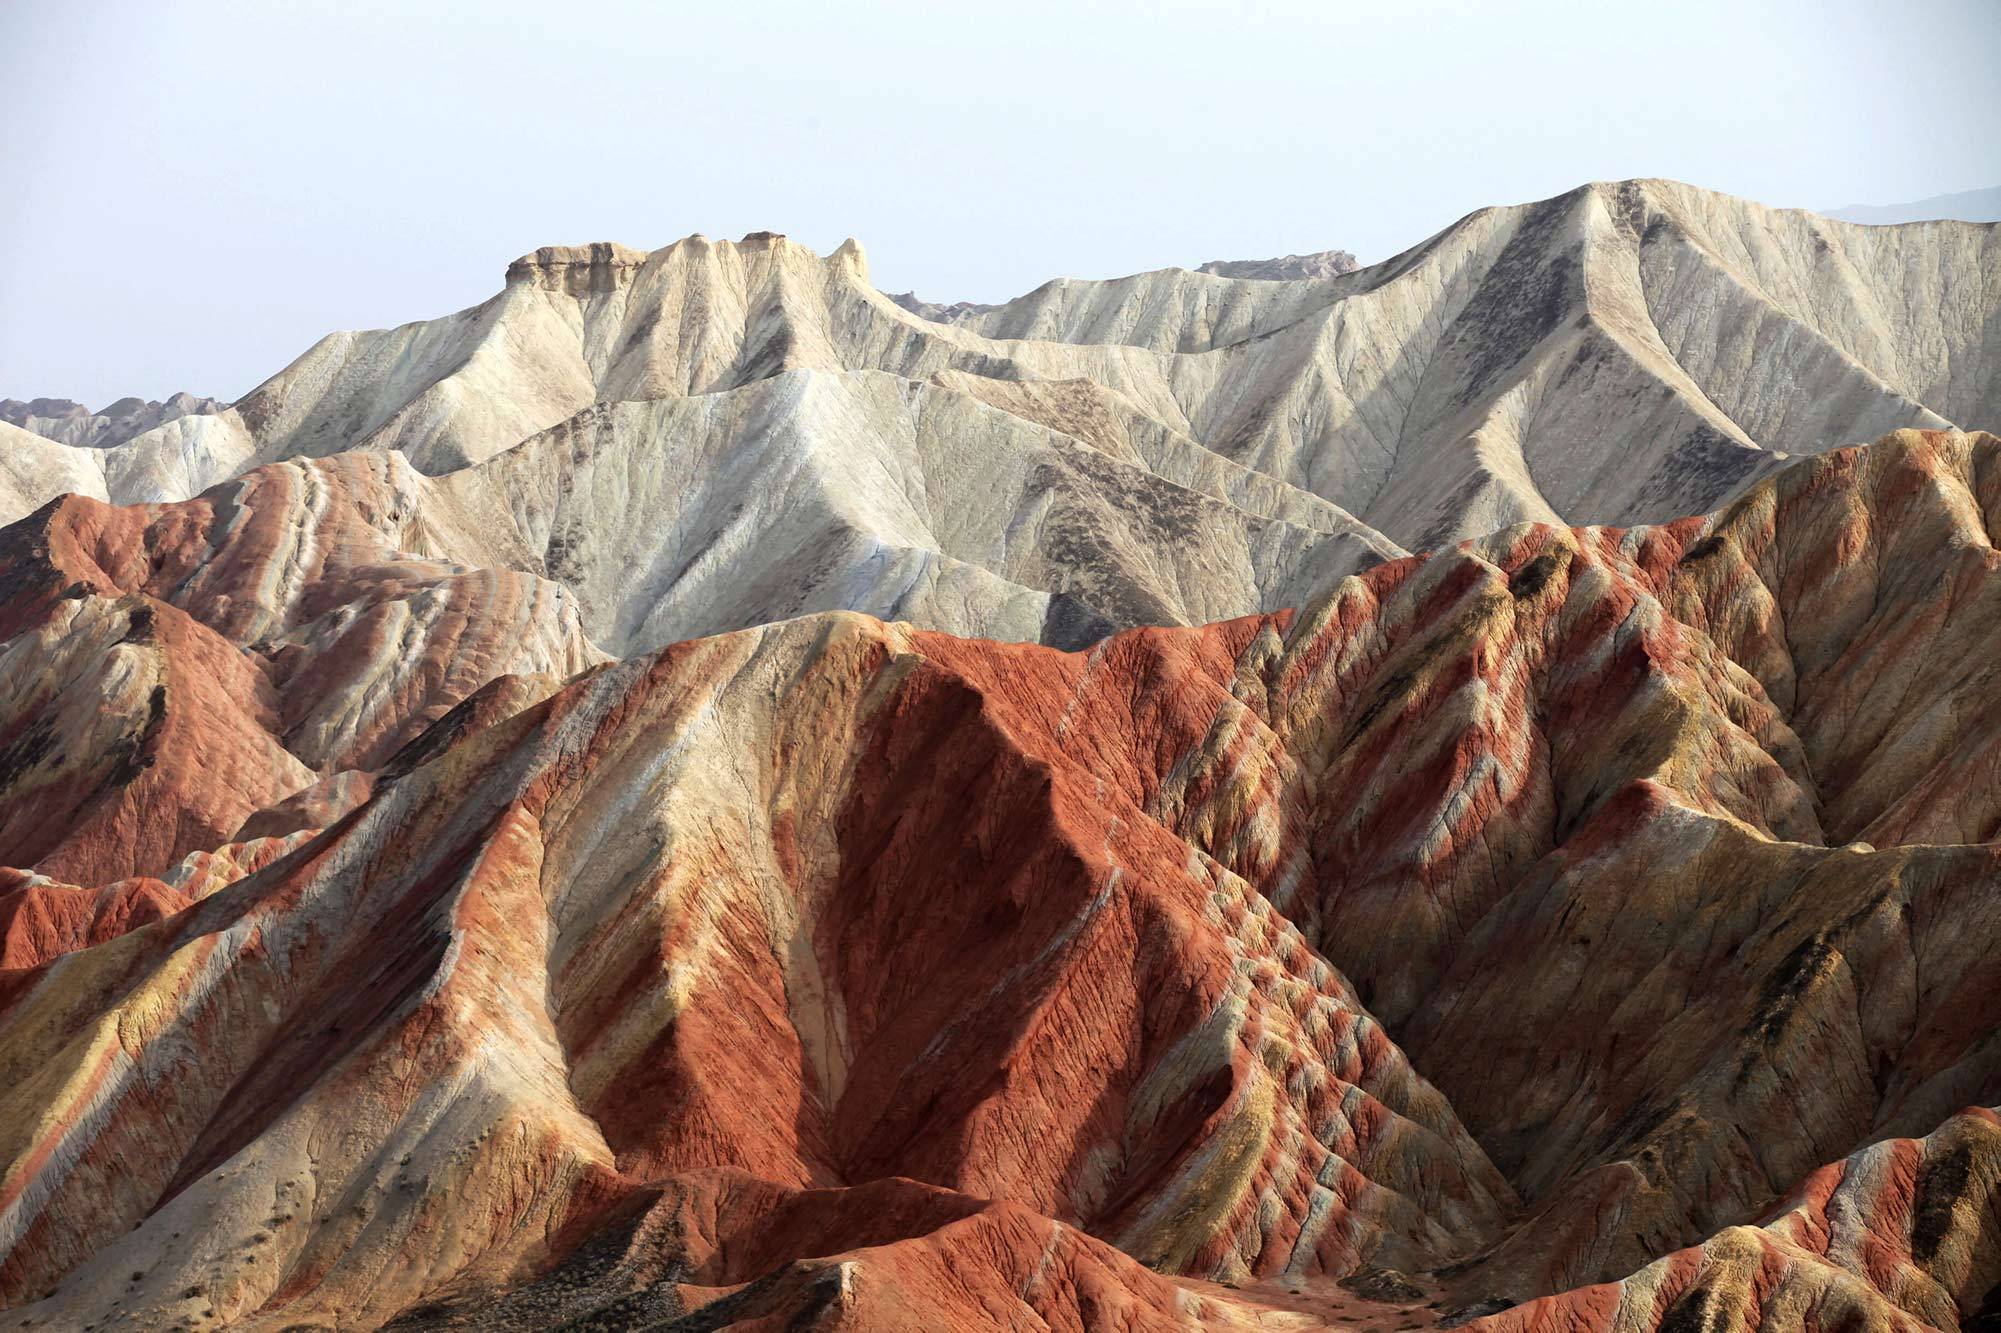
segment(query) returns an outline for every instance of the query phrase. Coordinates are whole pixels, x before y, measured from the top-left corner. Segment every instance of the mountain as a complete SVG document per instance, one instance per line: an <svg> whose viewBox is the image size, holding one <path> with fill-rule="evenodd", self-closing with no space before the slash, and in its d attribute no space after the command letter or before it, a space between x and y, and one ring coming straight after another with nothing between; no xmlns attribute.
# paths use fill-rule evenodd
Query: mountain
<svg viewBox="0 0 2001 1333"><path fill-rule="evenodd" d="M1993 1179L2001 1167L2001 1115L1976 1106L1951 1117L1923 1139L1886 1138L1809 1174L1761 1227L1733 1226L1698 1246L1662 1258L1622 1281L1544 1298L1490 1321L1493 1330L1632 1327L1680 1318L1701 1327L1837 1324L1910 1330L1988 1327L2001 1305L1989 1282L1993 1223L1968 1225L1969 1215L1993 1207Z"/></svg>
<svg viewBox="0 0 2001 1333"><path fill-rule="evenodd" d="M0 825L0 1323L12 1329L780 1329L1977 1329L2001 1312L2001 441L1956 424L1991 419L2000 272L1993 226L1855 227L1650 181L1476 214L1385 265L1326 277L1258 280L1175 271L1052 285L990 310L930 320L875 291L852 242L823 258L781 237L538 250L491 301L445 320L327 338L240 402L87 449L1 422Z"/></svg>
<svg viewBox="0 0 2001 1333"><path fill-rule="evenodd" d="M694 237L651 253L610 245L540 250L514 263L500 295L458 315L385 331L333 334L222 414L183 417L77 461L33 461L12 484L14 515L102 469L102 495L119 504L184 499L261 463L361 449L402 453L418 471L470 490L562 448L598 448L680 478L679 448L734 461L666 531L600 523L519 534L500 563L539 574L578 564L638 572L644 608L778 522L786 555L668 624L591 594L606 648L623 654L788 613L841 606L965 633L1073 645L1109 626L1200 622L1294 605L1307 581L1520 522L1636 524L1709 510L1794 457L1908 427L1976 426L1995 419L2001 267L1994 227L1859 228L1653 180L1587 187L1542 203L1481 211L1389 262L1331 277L1272 282L1168 270L1105 282L1055 281L1009 303L938 323L876 292L854 242L824 258L772 232L723 243ZM1189 568L1178 537L1192 525L1224 535Z"/></svg>
<svg viewBox="0 0 2001 1333"><path fill-rule="evenodd" d="M222 411L226 405L216 400L177 392L164 402L147 401L131 397L120 399L96 413L71 400L38 398L28 402L12 399L0 400L0 421L65 444L95 448L109 448L165 423L188 415L210 415Z"/></svg>
<svg viewBox="0 0 2001 1333"><path fill-rule="evenodd" d="M1941 195L1909 203L1886 205L1853 205L1825 213L1828 217L1853 223L1872 225L1890 225L1937 220L1953 220L1976 223L2001 222L2001 187Z"/></svg>

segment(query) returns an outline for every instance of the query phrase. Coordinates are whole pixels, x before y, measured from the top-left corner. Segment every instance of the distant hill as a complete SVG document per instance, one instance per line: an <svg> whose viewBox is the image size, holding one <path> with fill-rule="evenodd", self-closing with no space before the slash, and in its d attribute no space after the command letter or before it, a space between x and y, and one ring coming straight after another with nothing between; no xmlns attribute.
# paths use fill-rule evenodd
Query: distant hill
<svg viewBox="0 0 2001 1333"><path fill-rule="evenodd" d="M1303 255L1290 254L1282 257L1262 260L1211 261L1202 265L1197 271L1212 276L1269 280L1293 280L1331 277L1359 270L1361 266L1353 253L1341 250L1331 250Z"/></svg>
<svg viewBox="0 0 2001 1333"><path fill-rule="evenodd" d="M1885 205L1853 205L1825 212L1825 216L1838 220L1871 225L1884 225L1933 220L1956 220L1981 223L2001 221L2001 187L1941 195L1918 201Z"/></svg>
<svg viewBox="0 0 2001 1333"><path fill-rule="evenodd" d="M218 400L177 392L161 403L132 397L119 399L95 414L82 404L66 399L38 398L28 401L0 399L0 420L58 442L79 447L108 448L183 416L219 414L227 405Z"/></svg>

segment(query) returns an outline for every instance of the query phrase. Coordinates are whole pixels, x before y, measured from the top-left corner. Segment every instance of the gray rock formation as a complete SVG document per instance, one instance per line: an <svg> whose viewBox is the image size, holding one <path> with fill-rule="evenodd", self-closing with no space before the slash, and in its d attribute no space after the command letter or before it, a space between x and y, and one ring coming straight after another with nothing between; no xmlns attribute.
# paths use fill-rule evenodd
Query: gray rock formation
<svg viewBox="0 0 2001 1333"><path fill-rule="evenodd" d="M809 610L848 607L973 634L1074 643L1111 625L1208 620L1291 604L1302 585L1394 554L1528 521L1631 525L1711 509L1788 459L1908 427L2001 422L2001 245L1991 224L1860 227L1655 180L1585 186L1553 200L1476 212L1402 255L1356 272L1281 281L1166 270L1106 281L1059 280L995 307L912 308L875 290L854 241L823 257L772 232L725 243L695 236L649 253L607 244L542 249L510 265L502 292L471 310L394 329L331 334L228 410L180 417L83 457L14 442L0 476L6 519L67 488L128 502L183 498L265 462L355 449L396 451L437 483L437 556L544 572L577 587L601 644L618 652Z"/></svg>
<svg viewBox="0 0 2001 1333"><path fill-rule="evenodd" d="M531 570L578 592L593 640L615 654L816 611L850 609L958 633L1075 646L1131 624L1194 624L1299 603L1319 585L1402 552L1331 504L1244 471L1136 416L1129 425L1103 413L1104 431L1089 440L1031 419L1034 404L992 404L954 371L929 384L884 373L797 369L709 395L601 404L479 465L430 482L423 492L425 549L461 564Z"/></svg>

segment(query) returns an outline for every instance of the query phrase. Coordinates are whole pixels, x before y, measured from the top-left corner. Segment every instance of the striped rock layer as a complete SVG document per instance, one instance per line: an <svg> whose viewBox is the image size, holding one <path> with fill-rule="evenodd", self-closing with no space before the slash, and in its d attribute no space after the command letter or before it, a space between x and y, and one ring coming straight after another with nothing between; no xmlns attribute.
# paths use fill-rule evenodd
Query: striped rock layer
<svg viewBox="0 0 2001 1333"><path fill-rule="evenodd" d="M340 773L368 773L475 692L502 676L545 691L603 656L587 638L575 596L552 582L512 571L475 569L415 556L404 549L416 478L398 459L352 453L333 460L272 465L183 504L118 507L70 494L0 533L0 863L87 883L165 872L187 855L230 840L246 819Z"/></svg>
<svg viewBox="0 0 2001 1333"><path fill-rule="evenodd" d="M186 503L122 508L71 497L0 533L5 718L0 897L0 1294L6 1327L331 1327L1306 1328L1336 1280L1396 1269L1419 1283L1395 1320L1423 1325L1454 1309L1517 1328L1963 1327L2001 1282L2001 1042L2001 793L1992 647L2001 618L2001 440L1906 431L1788 467L1715 516L1631 529L1530 524L1335 580L1295 611L1115 634L1082 651L959 638L845 612L810 616L602 661L571 599L528 574L487 574L406 551L434 522L409 471L375 454L280 464Z"/></svg>

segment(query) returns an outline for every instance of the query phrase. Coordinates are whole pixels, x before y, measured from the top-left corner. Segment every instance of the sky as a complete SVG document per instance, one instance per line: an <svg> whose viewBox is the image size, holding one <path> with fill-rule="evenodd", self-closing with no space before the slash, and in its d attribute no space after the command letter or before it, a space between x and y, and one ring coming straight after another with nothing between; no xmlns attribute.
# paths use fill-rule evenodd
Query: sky
<svg viewBox="0 0 2001 1333"><path fill-rule="evenodd" d="M1255 5L1016 0L1004 5L767 0L752 4L443 3L0 0L0 75L10 93L0 127L0 397L241 396L329 331L437 317L497 292L507 261L540 245L607 240L653 249L686 235L780 231L825 253L852 234L865 245L877 287L941 300L1004 300L1055 276L1103 277L1169 266L1344 247L1370 262L1410 247L1477 207L1549 197L1590 180L1662 175L1788 207L1891 203L2001 184L2001 121L1988 94L2001 67L2001 0L1693 0L1573 4L1347 0Z"/></svg>

